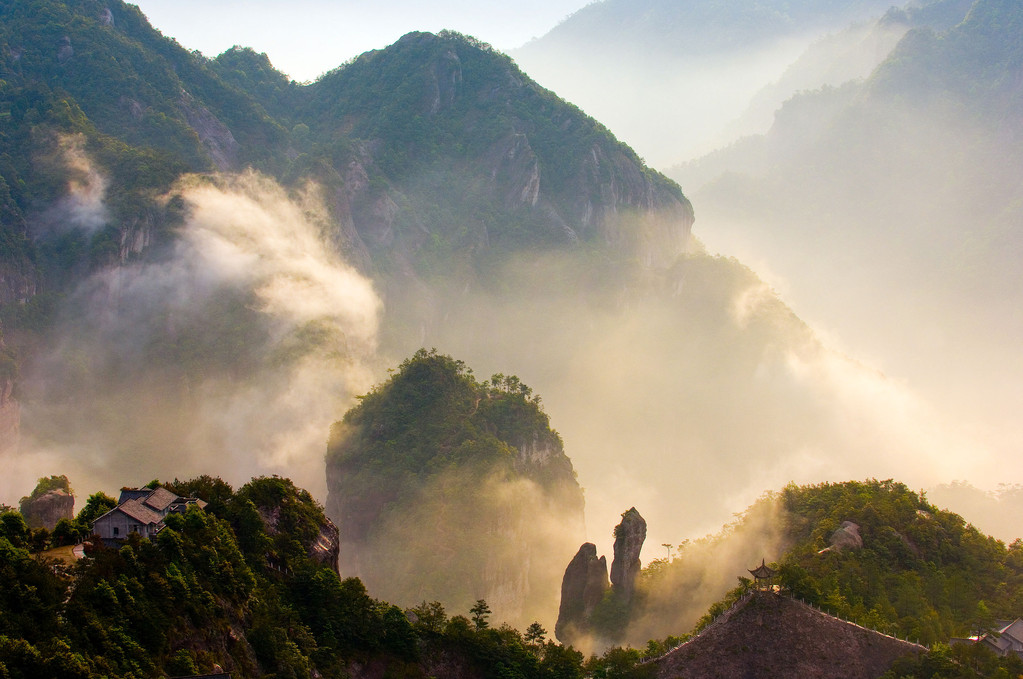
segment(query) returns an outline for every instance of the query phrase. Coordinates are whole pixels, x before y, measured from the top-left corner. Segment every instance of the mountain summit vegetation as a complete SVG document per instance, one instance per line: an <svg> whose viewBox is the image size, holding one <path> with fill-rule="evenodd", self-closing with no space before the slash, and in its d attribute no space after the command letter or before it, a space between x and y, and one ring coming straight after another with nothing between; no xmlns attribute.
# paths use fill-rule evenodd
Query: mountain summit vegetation
<svg viewBox="0 0 1023 679"><path fill-rule="evenodd" d="M344 572L359 576L375 596L411 606L427 595L454 609L467 608L474 600L485 599L502 619L522 624L548 617L556 606L559 563L583 529L583 495L559 436L550 427L538 397L515 376L498 375L479 383L463 362L421 349L333 426L327 452L328 510L340 527Z"/></svg>
<svg viewBox="0 0 1023 679"><path fill-rule="evenodd" d="M439 603L425 604L409 612L369 597L359 579L341 579L329 564L313 557L325 516L308 492L279 477L255 478L236 491L217 477L201 477L165 485L173 491L206 497L210 505L165 517L166 527L152 540L132 537L116 548L89 542L86 557L72 566L29 554L24 523L16 512L0 513L0 674L4 679L138 679L226 672L239 679L262 677L311 677L433 676L499 677L510 671L521 677L581 677L581 655L547 641L539 624L528 639L510 627L490 628L485 601L470 622L468 609L451 617Z"/></svg>

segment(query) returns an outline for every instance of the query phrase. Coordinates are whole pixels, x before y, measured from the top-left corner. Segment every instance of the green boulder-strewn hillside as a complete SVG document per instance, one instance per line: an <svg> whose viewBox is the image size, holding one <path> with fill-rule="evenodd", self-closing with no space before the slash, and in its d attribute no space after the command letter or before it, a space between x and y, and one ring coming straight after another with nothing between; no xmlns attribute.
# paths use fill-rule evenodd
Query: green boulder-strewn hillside
<svg viewBox="0 0 1023 679"><path fill-rule="evenodd" d="M501 619L522 622L549 617L556 602L559 563L582 532L583 497L571 464L537 397L515 377L499 375L480 383L462 362L423 349L403 363L389 380L367 395L332 428L327 457L328 511L341 528L342 572L359 575L373 594L404 605L434 597L450 608L466 608L474 599L486 599Z"/></svg>

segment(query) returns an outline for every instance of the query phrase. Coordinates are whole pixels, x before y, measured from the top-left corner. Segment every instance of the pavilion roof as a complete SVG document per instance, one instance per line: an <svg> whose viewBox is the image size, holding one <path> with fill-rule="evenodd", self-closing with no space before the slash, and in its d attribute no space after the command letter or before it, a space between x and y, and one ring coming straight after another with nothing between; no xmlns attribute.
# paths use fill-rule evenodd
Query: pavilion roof
<svg viewBox="0 0 1023 679"><path fill-rule="evenodd" d="M766 579L776 576L777 571L766 566L765 560L762 559L761 565L755 569L748 570L755 579Z"/></svg>

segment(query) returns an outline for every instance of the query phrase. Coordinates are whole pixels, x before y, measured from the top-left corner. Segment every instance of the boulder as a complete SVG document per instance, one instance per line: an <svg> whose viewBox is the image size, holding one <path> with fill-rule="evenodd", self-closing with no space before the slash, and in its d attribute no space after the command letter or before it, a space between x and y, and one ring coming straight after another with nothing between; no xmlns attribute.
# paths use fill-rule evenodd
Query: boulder
<svg viewBox="0 0 1023 679"><path fill-rule="evenodd" d="M863 540L859 533L859 525L850 521L844 521L841 525L832 535L830 540L831 544L830 549L833 551L841 551L845 549L859 549L863 547Z"/></svg>

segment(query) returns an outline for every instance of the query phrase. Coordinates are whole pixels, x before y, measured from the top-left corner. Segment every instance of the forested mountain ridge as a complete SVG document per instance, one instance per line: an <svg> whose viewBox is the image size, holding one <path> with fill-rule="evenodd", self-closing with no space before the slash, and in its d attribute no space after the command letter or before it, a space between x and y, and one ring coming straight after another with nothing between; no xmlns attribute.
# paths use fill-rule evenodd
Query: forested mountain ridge
<svg viewBox="0 0 1023 679"><path fill-rule="evenodd" d="M257 477L237 490L214 477L163 484L174 492L206 498L208 506L166 518L167 526L153 540L132 538L116 549L91 544L88 556L69 567L29 554L34 538L19 514L6 508L0 514L0 574L7 585L0 592L0 672L13 679L171 676L210 672L217 666L237 677L281 676L370 678L393 672L409 677L446 676L496 678L512 674L549 679L674 677L672 656L654 664L639 661L659 657L688 637L687 630L664 618L673 636L585 659L578 651L547 641L543 626L531 625L525 633L492 624L488 602L478 600L470 611L457 611L428 600L406 610L370 597L359 579L342 579L322 560L310 556L327 519L309 493L278 477ZM1020 543L1005 547L895 481L872 481L790 487L766 496L716 539L680 545L675 558L654 560L640 575L638 592L647 608L657 594L662 616L700 587L684 574L700 568L701 552L742 534L742 525L768 503L781 511L776 520L786 539L776 562L783 597L797 597L836 616L901 637L917 638L933 648L929 654L897 662L891 676L952 679L1020 671L1018 658L999 659L980 648L946 646L948 637L1018 612L1023 563ZM771 653L778 664L765 668L754 642L728 646L728 666L778 672L790 667L812 667L822 659L798 639L816 634L815 644L845 644L850 634L832 622L815 624L794 601L764 604L757 600L740 615L731 640L755 632L759 624L786 642ZM702 630L749 590L750 581L740 577L740 585L708 610L693 632ZM862 544L834 536L847 521L857 521ZM88 523L88 513L115 500L96 492L78 518ZM714 565L735 575L754 565L723 560ZM857 666L882 656L869 647ZM716 622L718 636L732 621ZM714 658L697 658L704 671ZM840 666L820 669L841 676Z"/></svg>
<svg viewBox="0 0 1023 679"><path fill-rule="evenodd" d="M583 494L559 435L552 429L536 395L515 376L496 375L481 382L463 362L422 349L402 363L389 380L366 395L332 427L327 450L327 510L340 527L346 572L359 576L376 595L402 605L412 605L428 595L451 609L468 608L475 599L485 599L502 619L521 626L547 618L557 605L558 569L568 550L583 534Z"/></svg>
<svg viewBox="0 0 1023 679"><path fill-rule="evenodd" d="M581 655L548 642L539 625L528 638L508 627L491 628L485 604L472 618L426 602L409 612L368 596L362 583L354 578L342 579L329 565L311 556L326 518L308 492L279 477L257 477L236 491L219 478L203 477L167 484L168 489L207 498L206 512L194 507L184 515L168 514L165 528L152 540L133 537L117 548L89 543L87 557L70 565L29 554L28 531L20 515L5 510L0 517L0 676L12 679L87 679L103 677L129 679L225 672L236 678L275 677L377 677L390 672L409 677L448 676L495 678L503 668L538 677L581 677ZM98 492L94 497L115 501Z"/></svg>
<svg viewBox="0 0 1023 679"><path fill-rule="evenodd" d="M600 633L636 645L674 629L689 629L699 615L698 631L745 593L752 583L746 570L755 567L760 553L777 572L777 580L784 592L835 616L887 634L918 641L929 646L985 628L998 619L1015 619L1023 608L1023 541L1006 544L982 533L953 512L933 506L923 494L909 490L904 483L873 480L798 486L792 483L779 492L769 492L718 535L672 547L671 556L651 561L640 576L632 609L598 619ZM705 589L722 586L714 570L731 559L741 584L705 613L688 609L685 603Z"/></svg>
<svg viewBox="0 0 1023 679"><path fill-rule="evenodd" d="M346 354L331 370L363 367L380 339L402 355L425 343L451 309L450 293L505 289L501 277L508 260L583 253L596 264L588 274L600 278L600 266L668 270L685 254L694 212L678 186L652 170L597 122L529 80L507 57L466 36L417 33L338 68L314 84L298 85L274 70L264 55L239 47L210 60L155 31L135 7L119 2L35 0L3 3L0 30L4 103L0 122L0 200L3 204L0 292L5 338L22 363L20 398L40 406L24 432L120 455L138 445L163 451L200 450L209 425L223 431L209 416L243 388L267 389L257 402L282 404L281 380L291 380L307 361ZM305 307L267 305L260 298L295 282L312 283L325 301L309 319ZM255 247L261 267L245 267L244 280L219 257ZM282 248L274 231L294 230L301 220L301 247ZM350 398L371 383L362 371L359 384L330 398ZM309 414L304 406L288 421L313 435L317 427L294 421ZM335 279L337 272L359 290L353 296ZM97 393L117 401L113 407L98 406ZM223 200L247 203L221 211ZM312 268L301 249L316 251ZM222 403L212 408L199 402L212 397ZM334 406L313 398L326 412ZM247 442L238 454L252 455Z"/></svg>
<svg viewBox="0 0 1023 679"><path fill-rule="evenodd" d="M460 250L485 244L531 247L598 239L620 244L631 239L611 224L618 210L667 210L684 226L692 221L691 208L675 185L642 166L638 158L599 125L527 79L506 57L458 35L413 34L389 49L367 54L307 87L289 81L252 50L234 49L211 61L152 30L136 7L117 2L35 0L3 4L3 73L5 84L3 176L10 191L12 258L11 266L26 271L24 289L7 291L6 300L29 297L39 275L39 224L30 235L21 220L48 221L39 213L63 197L70 172L62 162L56 134L85 134L87 151L109 180L107 223L87 225L113 244L85 243L95 254L116 248L121 260L146 248L153 236L133 234L140 221L154 221L153 193L166 191L181 172L256 168L294 185L311 176L334 190L333 216L342 226L342 239L357 258L369 247L385 270L410 266L424 243ZM448 186L458 171L457 185L491 175L476 191L454 190L466 205L442 215L425 205L413 179L440 173L430 190ZM464 238L437 230L452 220L493 222L499 225ZM448 81L443 104L418 100L436 81L437 68ZM688 231L671 232L673 250L683 250ZM517 233L501 215L516 212ZM400 247L378 247L397 233ZM396 265L383 263L404 250ZM493 90L491 101L479 95ZM364 256L359 264L374 267Z"/></svg>

